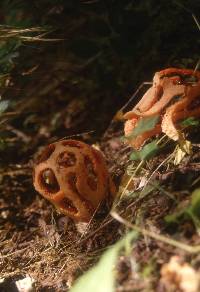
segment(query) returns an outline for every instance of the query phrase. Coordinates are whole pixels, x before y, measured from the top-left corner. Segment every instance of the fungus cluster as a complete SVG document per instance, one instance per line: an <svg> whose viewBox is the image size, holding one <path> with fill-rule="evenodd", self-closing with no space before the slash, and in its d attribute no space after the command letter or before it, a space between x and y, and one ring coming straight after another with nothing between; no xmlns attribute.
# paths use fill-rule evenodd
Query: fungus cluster
<svg viewBox="0 0 200 292"><path fill-rule="evenodd" d="M35 189L43 196L52 203L54 204L59 211L77 221L89 221L95 211L101 202L109 195L114 197L115 193L115 187L109 175L105 161L105 160L101 152L82 142L74 140L64 140L48 145L43 151L35 165L33 179Z"/></svg>
<svg viewBox="0 0 200 292"><path fill-rule="evenodd" d="M156 72L153 79L153 85L147 91L132 110L124 114L124 118L126 119L124 131L126 137L129 137L140 120L148 117L159 116L159 121L154 128L128 140L128 141L135 149L139 149L146 141L148 139L162 132L166 134L170 138L175 141L180 140L181 134L178 130L177 122L178 122L188 117L200 117L200 72L187 69L168 68L159 72Z"/></svg>

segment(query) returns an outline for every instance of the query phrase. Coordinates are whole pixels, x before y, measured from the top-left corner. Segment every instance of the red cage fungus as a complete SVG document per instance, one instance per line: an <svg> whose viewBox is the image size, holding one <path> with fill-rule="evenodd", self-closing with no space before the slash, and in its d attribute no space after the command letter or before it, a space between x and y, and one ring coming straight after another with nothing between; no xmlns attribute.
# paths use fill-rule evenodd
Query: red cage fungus
<svg viewBox="0 0 200 292"><path fill-rule="evenodd" d="M105 160L101 152L90 146L82 142L75 140L63 140L49 145L44 149L37 162L34 168L34 186L37 191L48 200L55 205L59 211L77 221L83 221L88 222L99 205L108 195L115 197L115 187L108 172Z"/></svg>

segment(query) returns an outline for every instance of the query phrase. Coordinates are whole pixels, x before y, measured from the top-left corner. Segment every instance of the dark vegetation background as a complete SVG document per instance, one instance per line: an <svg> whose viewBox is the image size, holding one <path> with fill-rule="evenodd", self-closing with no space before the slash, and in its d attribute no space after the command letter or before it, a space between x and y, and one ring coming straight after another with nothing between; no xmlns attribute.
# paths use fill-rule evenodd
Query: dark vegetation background
<svg viewBox="0 0 200 292"><path fill-rule="evenodd" d="M170 66L189 67L194 68L199 58L199 32L191 14L200 11L200 4L198 0L188 1L160 1L154 0L132 1L128 0L92 1L63 0L33 1L2 0L0 4L0 24L19 28L40 27L49 31L43 38L54 39L62 39L58 41L24 41L18 37L1 42L0 53L1 58L0 65L1 74L10 73L12 80L10 91L6 89L4 96L13 101L13 109L24 113L22 117L15 119L15 125L23 128L26 133L35 134L41 125L45 125L52 134L62 136L79 132L94 130L93 138L100 135L105 129L117 109L125 103L141 82L150 81L155 71ZM33 68L32 74L27 72Z"/></svg>
<svg viewBox="0 0 200 292"><path fill-rule="evenodd" d="M30 245L39 244L34 261L43 262L40 268L32 262L33 257L27 253L22 253L0 263L3 277L9 277L20 274L20 271L36 273L41 286L51 286L54 273L66 260L63 255L59 258L57 251L49 255L48 262L40 253L44 245L49 245L48 237L38 230L42 226L52 226L50 218L52 209L49 204L35 193L32 186L32 160L35 153L43 146L62 137L85 133L80 138L90 143L99 141L118 109L123 106L141 83L145 81L151 81L155 71L171 66L195 68L200 56L200 45L199 30L192 16L192 12L200 20L200 1L196 0L163 1L153 0L132 1L128 0L93 0L89 1L65 0L0 0L0 93L3 100L9 100L9 108L0 116L0 212L7 212L0 218L2 247L3 254L12 253ZM35 32L21 30L26 28L38 28ZM27 271L27 262L32 264ZM82 264L81 257L77 265Z"/></svg>

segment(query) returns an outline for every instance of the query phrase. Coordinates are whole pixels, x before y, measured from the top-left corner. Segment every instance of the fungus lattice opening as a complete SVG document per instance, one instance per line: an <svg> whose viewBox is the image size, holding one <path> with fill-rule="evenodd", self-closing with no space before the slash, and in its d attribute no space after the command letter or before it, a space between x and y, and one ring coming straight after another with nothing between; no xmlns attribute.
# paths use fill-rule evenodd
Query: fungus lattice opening
<svg viewBox="0 0 200 292"><path fill-rule="evenodd" d="M56 177L52 169L48 168L44 170L43 170L40 175L39 179L40 181L41 188L48 191L48 193L56 193L60 190L60 186L59 185Z"/></svg>
<svg viewBox="0 0 200 292"><path fill-rule="evenodd" d="M94 191L97 189L97 176L92 162L88 156L84 156L84 161L87 171L88 179L87 177L87 182L91 189Z"/></svg>
<svg viewBox="0 0 200 292"><path fill-rule="evenodd" d="M59 154L57 161L58 165L62 167L67 167L74 166L76 163L76 158L74 153L70 152L66 152L68 151L64 152L63 152Z"/></svg>

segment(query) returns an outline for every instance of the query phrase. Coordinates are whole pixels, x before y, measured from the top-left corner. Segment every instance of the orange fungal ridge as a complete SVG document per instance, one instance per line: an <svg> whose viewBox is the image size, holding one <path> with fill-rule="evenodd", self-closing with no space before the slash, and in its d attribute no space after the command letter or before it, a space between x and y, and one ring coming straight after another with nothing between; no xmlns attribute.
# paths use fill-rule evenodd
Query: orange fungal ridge
<svg viewBox="0 0 200 292"><path fill-rule="evenodd" d="M133 146L133 148L138 149L150 138L162 132L166 134L170 138L175 141L179 140L181 137L178 127L177 122L188 117L200 117L200 72L189 69L168 68L155 73L152 86L147 91L131 111L124 114L124 118L126 119L124 130L126 136L128 137L137 125L140 120L146 117L160 116L160 121L154 128L137 136L127 140L129 144Z"/></svg>

